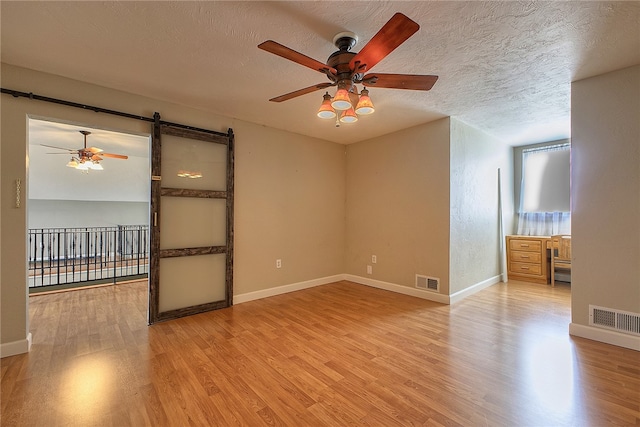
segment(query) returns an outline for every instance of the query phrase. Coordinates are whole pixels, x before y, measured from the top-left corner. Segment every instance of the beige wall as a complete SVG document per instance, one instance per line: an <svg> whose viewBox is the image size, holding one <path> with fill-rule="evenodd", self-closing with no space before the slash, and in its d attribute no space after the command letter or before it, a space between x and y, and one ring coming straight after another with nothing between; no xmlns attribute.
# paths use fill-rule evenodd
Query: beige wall
<svg viewBox="0 0 640 427"><path fill-rule="evenodd" d="M235 253L236 259L234 294L241 294L277 286L344 273L344 259L345 173L346 169L345 146L304 137L287 132L267 129L262 126L243 123L235 133L237 142L236 157ZM282 259L282 269L275 269L276 259Z"/></svg>
<svg viewBox="0 0 640 427"><path fill-rule="evenodd" d="M441 280L440 294L449 295L449 119L447 118L363 142L347 146L347 167L346 196L347 200L346 247L346 273L413 288L415 284L415 274L437 277ZM366 266L371 264L371 255L377 255L377 263L373 265L373 275L367 275Z"/></svg>
<svg viewBox="0 0 640 427"><path fill-rule="evenodd" d="M2 64L2 87L118 110L149 117L157 110L164 120L225 132L230 126L236 134L235 295L344 272L345 161L344 146L320 140L292 134L156 100L46 74ZM24 342L28 331L26 268L26 198L27 116L50 118L95 127L140 134L150 134L150 123L48 103L2 95L0 100L2 109L0 160L2 173L0 218L2 233L0 242L1 344ZM23 185L23 207L15 208L14 181L21 178ZM275 258L282 258L283 268L276 271Z"/></svg>
<svg viewBox="0 0 640 427"><path fill-rule="evenodd" d="M502 185L502 204L504 216L504 230L511 231L513 221L513 160L511 148L492 137L452 117L451 121L450 174L450 295L481 283L491 284L496 282L501 272L503 240L499 226L498 169L500 169Z"/></svg>
<svg viewBox="0 0 640 427"><path fill-rule="evenodd" d="M572 254L573 258L572 281L572 323L585 326L589 324L588 311L589 304L640 313L640 65L572 83L572 148L571 152Z"/></svg>

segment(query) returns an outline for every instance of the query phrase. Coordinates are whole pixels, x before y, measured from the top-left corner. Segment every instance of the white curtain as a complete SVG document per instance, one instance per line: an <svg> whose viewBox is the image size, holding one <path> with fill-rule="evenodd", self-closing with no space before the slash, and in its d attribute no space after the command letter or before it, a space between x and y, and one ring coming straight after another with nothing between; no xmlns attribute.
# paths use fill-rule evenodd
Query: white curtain
<svg viewBox="0 0 640 427"><path fill-rule="evenodd" d="M525 235L546 236L560 234L571 234L571 218L569 212L522 212L518 214L518 222L517 235Z"/></svg>
<svg viewBox="0 0 640 427"><path fill-rule="evenodd" d="M517 226L517 234L542 236L558 234L570 234L571 230L569 177L570 163L570 145L566 143L549 146L532 148L523 151L521 190Z"/></svg>

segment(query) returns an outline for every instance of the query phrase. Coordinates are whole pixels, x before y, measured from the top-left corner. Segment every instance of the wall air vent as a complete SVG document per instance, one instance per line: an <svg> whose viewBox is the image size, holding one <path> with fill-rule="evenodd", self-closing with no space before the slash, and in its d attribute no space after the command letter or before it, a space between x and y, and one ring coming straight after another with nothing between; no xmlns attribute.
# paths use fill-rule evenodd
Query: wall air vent
<svg viewBox="0 0 640 427"><path fill-rule="evenodd" d="M640 335L640 314L590 305L589 308L589 325L614 330L623 333L638 335Z"/></svg>
<svg viewBox="0 0 640 427"><path fill-rule="evenodd" d="M416 280L415 287L419 289L436 292L439 292L440 279L438 278L431 277L419 275L416 274Z"/></svg>

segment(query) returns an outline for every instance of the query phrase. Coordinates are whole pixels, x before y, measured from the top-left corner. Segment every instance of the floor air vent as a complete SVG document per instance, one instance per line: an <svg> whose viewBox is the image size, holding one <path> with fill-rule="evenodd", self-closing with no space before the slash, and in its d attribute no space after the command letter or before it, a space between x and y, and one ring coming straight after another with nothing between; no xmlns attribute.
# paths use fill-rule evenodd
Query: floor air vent
<svg viewBox="0 0 640 427"><path fill-rule="evenodd" d="M430 277L426 276L416 275L416 282L415 286L419 289L437 292L439 291L439 286L440 282L439 278Z"/></svg>
<svg viewBox="0 0 640 427"><path fill-rule="evenodd" d="M589 308L589 321L590 325L615 330L619 332L640 335L640 314L628 312L590 305Z"/></svg>

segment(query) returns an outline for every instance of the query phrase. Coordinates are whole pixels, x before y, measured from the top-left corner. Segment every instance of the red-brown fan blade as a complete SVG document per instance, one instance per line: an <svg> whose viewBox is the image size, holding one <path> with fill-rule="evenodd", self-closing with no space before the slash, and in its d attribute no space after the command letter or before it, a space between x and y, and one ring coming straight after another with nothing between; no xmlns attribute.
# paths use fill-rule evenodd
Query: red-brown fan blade
<svg viewBox="0 0 640 427"><path fill-rule="evenodd" d="M120 159L128 159L128 156L124 155L109 153L100 152L99 155L102 157L106 157Z"/></svg>
<svg viewBox="0 0 640 427"><path fill-rule="evenodd" d="M396 13L379 31L350 61L350 69L356 72L363 72L371 69L380 61L414 34L420 28L418 24L406 16L400 13Z"/></svg>
<svg viewBox="0 0 640 427"><path fill-rule="evenodd" d="M338 72L333 68L314 59L293 50L272 40L268 40L258 45L259 48L312 69L319 72L325 73L326 69L332 74L334 75Z"/></svg>
<svg viewBox="0 0 640 427"><path fill-rule="evenodd" d="M439 76L431 75L418 75L396 74L391 74L373 73L366 75L363 79L363 85L371 87L391 88L398 89L421 90L427 91L431 89L437 80Z"/></svg>
<svg viewBox="0 0 640 427"><path fill-rule="evenodd" d="M99 161L103 159L103 158L95 154L91 156L91 160L94 161Z"/></svg>
<svg viewBox="0 0 640 427"><path fill-rule="evenodd" d="M271 99L268 101L276 102L280 102L288 100L302 95L326 88L335 85L335 83L321 83L302 89L283 95Z"/></svg>
<svg viewBox="0 0 640 427"><path fill-rule="evenodd" d="M85 150L94 154L101 153L103 150L99 148L95 147L88 147L90 148L86 148Z"/></svg>

